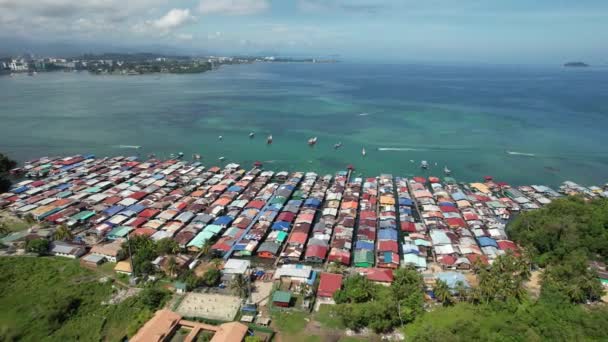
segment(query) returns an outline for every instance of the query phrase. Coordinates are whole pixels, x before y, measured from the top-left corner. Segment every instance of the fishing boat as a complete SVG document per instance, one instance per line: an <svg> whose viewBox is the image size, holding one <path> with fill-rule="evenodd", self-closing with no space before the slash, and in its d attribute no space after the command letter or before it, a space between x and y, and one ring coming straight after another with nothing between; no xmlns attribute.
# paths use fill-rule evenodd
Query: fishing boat
<svg viewBox="0 0 608 342"><path fill-rule="evenodd" d="M178 154L178 158L182 158L184 155L184 153L183 152L179 152Z"/></svg>
<svg viewBox="0 0 608 342"><path fill-rule="evenodd" d="M254 132L250 132L249 134L249 138L253 138L255 135L255 133Z"/></svg>
<svg viewBox="0 0 608 342"><path fill-rule="evenodd" d="M362 148L362 153L361 151L362 155L362 156L366 156L366 152L365 148Z"/></svg>
<svg viewBox="0 0 608 342"><path fill-rule="evenodd" d="M222 156L217 159L220 161L222 161L226 158Z"/></svg>
<svg viewBox="0 0 608 342"><path fill-rule="evenodd" d="M451 170L446 166L444 168L444 172L446 175L450 175L451 174Z"/></svg>
<svg viewBox="0 0 608 342"><path fill-rule="evenodd" d="M264 164L261 163L263 162L257 161L255 162L254 163L254 167L259 168Z"/></svg>
<svg viewBox="0 0 608 342"><path fill-rule="evenodd" d="M270 134L267 138L267 144L272 144L273 140L272 134L271 136Z"/></svg>
<svg viewBox="0 0 608 342"><path fill-rule="evenodd" d="M223 140L223 136L221 134L219 137L218 135L218 140Z"/></svg>
<svg viewBox="0 0 608 342"><path fill-rule="evenodd" d="M420 166L423 169L427 169L428 167L429 166L427 161L426 160L422 160Z"/></svg>
<svg viewBox="0 0 608 342"><path fill-rule="evenodd" d="M338 143L334 145L334 149L338 149L342 146L342 142L338 142Z"/></svg>
<svg viewBox="0 0 608 342"><path fill-rule="evenodd" d="M313 137L308 140L308 145L313 146L315 145L317 141L317 137Z"/></svg>
<svg viewBox="0 0 608 342"><path fill-rule="evenodd" d="M200 154L193 154L193 159L198 160L200 160L202 158Z"/></svg>

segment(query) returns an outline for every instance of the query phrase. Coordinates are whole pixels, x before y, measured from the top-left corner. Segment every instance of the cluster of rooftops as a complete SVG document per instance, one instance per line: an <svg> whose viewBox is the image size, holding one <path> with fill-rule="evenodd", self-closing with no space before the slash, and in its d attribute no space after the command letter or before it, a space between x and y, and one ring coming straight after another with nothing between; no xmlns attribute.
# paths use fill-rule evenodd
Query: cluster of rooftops
<svg viewBox="0 0 608 342"><path fill-rule="evenodd" d="M123 240L130 236L145 235L154 240L172 238L183 248L195 252L206 249L223 258L272 258L278 263L302 263L317 264L332 262L363 268L395 268L407 265L426 270L428 262L437 262L445 268L469 268L474 261L491 263L495 258L509 250L517 253L518 249L505 232L506 223L513 213L538 208L565 194L580 194L590 198L608 195L605 188L586 188L571 182L564 183L559 192L545 186L510 186L487 177L483 182L467 184L458 183L452 178L423 177L403 178L386 174L368 178L356 177L349 171L340 171L333 175L320 176L313 172L273 172L254 167L248 170L235 163L207 168L200 163L178 159L160 160L156 159L140 160L136 157L99 158L77 155L64 158L42 158L26 163L23 169L31 179L24 180L0 196L0 208L53 224L63 224L77 232L76 242L89 247Z"/></svg>

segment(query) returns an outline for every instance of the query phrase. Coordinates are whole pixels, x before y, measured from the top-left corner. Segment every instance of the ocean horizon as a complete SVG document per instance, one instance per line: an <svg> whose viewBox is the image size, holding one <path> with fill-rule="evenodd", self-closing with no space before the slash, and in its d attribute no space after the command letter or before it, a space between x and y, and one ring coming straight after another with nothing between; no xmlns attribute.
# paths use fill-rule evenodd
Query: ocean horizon
<svg viewBox="0 0 608 342"><path fill-rule="evenodd" d="M331 173L354 164L357 174L373 177L387 172L397 176L442 176L446 165L458 181L477 181L488 175L512 184L544 184L555 186L568 179L586 185L607 183L608 151L602 145L608 121L608 69L519 66L469 66L351 63L330 64L292 63L261 63L227 66L202 74L182 75L158 74L134 76L92 75L85 72L58 72L0 77L0 151L19 161L45 156L93 153L99 156L132 155L166 157L182 151L188 160L195 153L202 155L202 164L209 166L235 162L247 167L260 160L266 169ZM425 172L419 168L421 160L427 160L430 166ZM313 148L306 143L310 137L319 137ZM273 134L273 145L265 143L268 134ZM341 141L342 148L333 148Z"/></svg>

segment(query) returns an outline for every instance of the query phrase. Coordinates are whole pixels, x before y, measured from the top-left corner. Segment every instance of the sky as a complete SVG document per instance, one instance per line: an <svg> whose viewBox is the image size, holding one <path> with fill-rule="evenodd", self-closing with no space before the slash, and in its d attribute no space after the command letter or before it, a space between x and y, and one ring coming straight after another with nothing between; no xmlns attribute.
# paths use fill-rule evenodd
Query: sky
<svg viewBox="0 0 608 342"><path fill-rule="evenodd" d="M163 46L180 53L203 54L270 54L288 56L337 56L341 59L362 60L505 63L559 63L582 60L586 62L608 64L608 0L0 0L0 55L3 41L18 44L28 42L28 47L60 43L81 48L83 52L94 47L121 47L139 50Z"/></svg>

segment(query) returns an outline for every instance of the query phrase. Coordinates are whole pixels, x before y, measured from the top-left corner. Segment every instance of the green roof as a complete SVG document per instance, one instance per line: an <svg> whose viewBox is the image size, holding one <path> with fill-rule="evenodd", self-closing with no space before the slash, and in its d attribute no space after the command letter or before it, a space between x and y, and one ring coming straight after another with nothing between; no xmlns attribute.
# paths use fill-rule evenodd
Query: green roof
<svg viewBox="0 0 608 342"><path fill-rule="evenodd" d="M55 195L56 197L61 198L70 197L68 196L72 195L72 191L64 191L62 192L61 192Z"/></svg>
<svg viewBox="0 0 608 342"><path fill-rule="evenodd" d="M275 196L270 202L270 204L284 204L287 200L287 198L280 196Z"/></svg>
<svg viewBox="0 0 608 342"><path fill-rule="evenodd" d="M286 232L280 231L277 235L276 241L281 243L288 237L288 233Z"/></svg>
<svg viewBox="0 0 608 342"><path fill-rule="evenodd" d="M209 232L215 234L217 234L223 229L222 226L218 225L210 224L212 225L207 225L204 229L205 232Z"/></svg>
<svg viewBox="0 0 608 342"><path fill-rule="evenodd" d="M291 300L291 294L290 292L282 291L275 291L273 295L272 301L275 302L289 303Z"/></svg>
<svg viewBox="0 0 608 342"><path fill-rule="evenodd" d="M75 220L79 220L81 221L86 220L91 217L95 215L95 212L93 211L83 211L71 216L71 219Z"/></svg>
<svg viewBox="0 0 608 342"><path fill-rule="evenodd" d="M174 287L177 289L185 290L187 289L187 285L183 282L176 281L174 284Z"/></svg>
<svg viewBox="0 0 608 342"><path fill-rule="evenodd" d="M454 178L450 177L444 177L444 182L448 184L456 184L456 180Z"/></svg>
<svg viewBox="0 0 608 342"><path fill-rule="evenodd" d="M369 264L369 266L373 265L374 260L374 256L372 251L366 250L356 250L355 252L354 259L354 264L360 267L363 266L367 267Z"/></svg>
<svg viewBox="0 0 608 342"><path fill-rule="evenodd" d="M213 237L214 235L215 234L209 231L201 231L186 245L189 247L193 246L198 248L202 248L206 241Z"/></svg>
<svg viewBox="0 0 608 342"><path fill-rule="evenodd" d="M86 192L91 193L97 193L101 191L101 188L95 186L93 187L88 188L84 191Z"/></svg>
<svg viewBox="0 0 608 342"><path fill-rule="evenodd" d="M126 236L130 233L129 232L133 230L133 228L128 226L119 226L115 228L108 234L108 238L121 238Z"/></svg>

